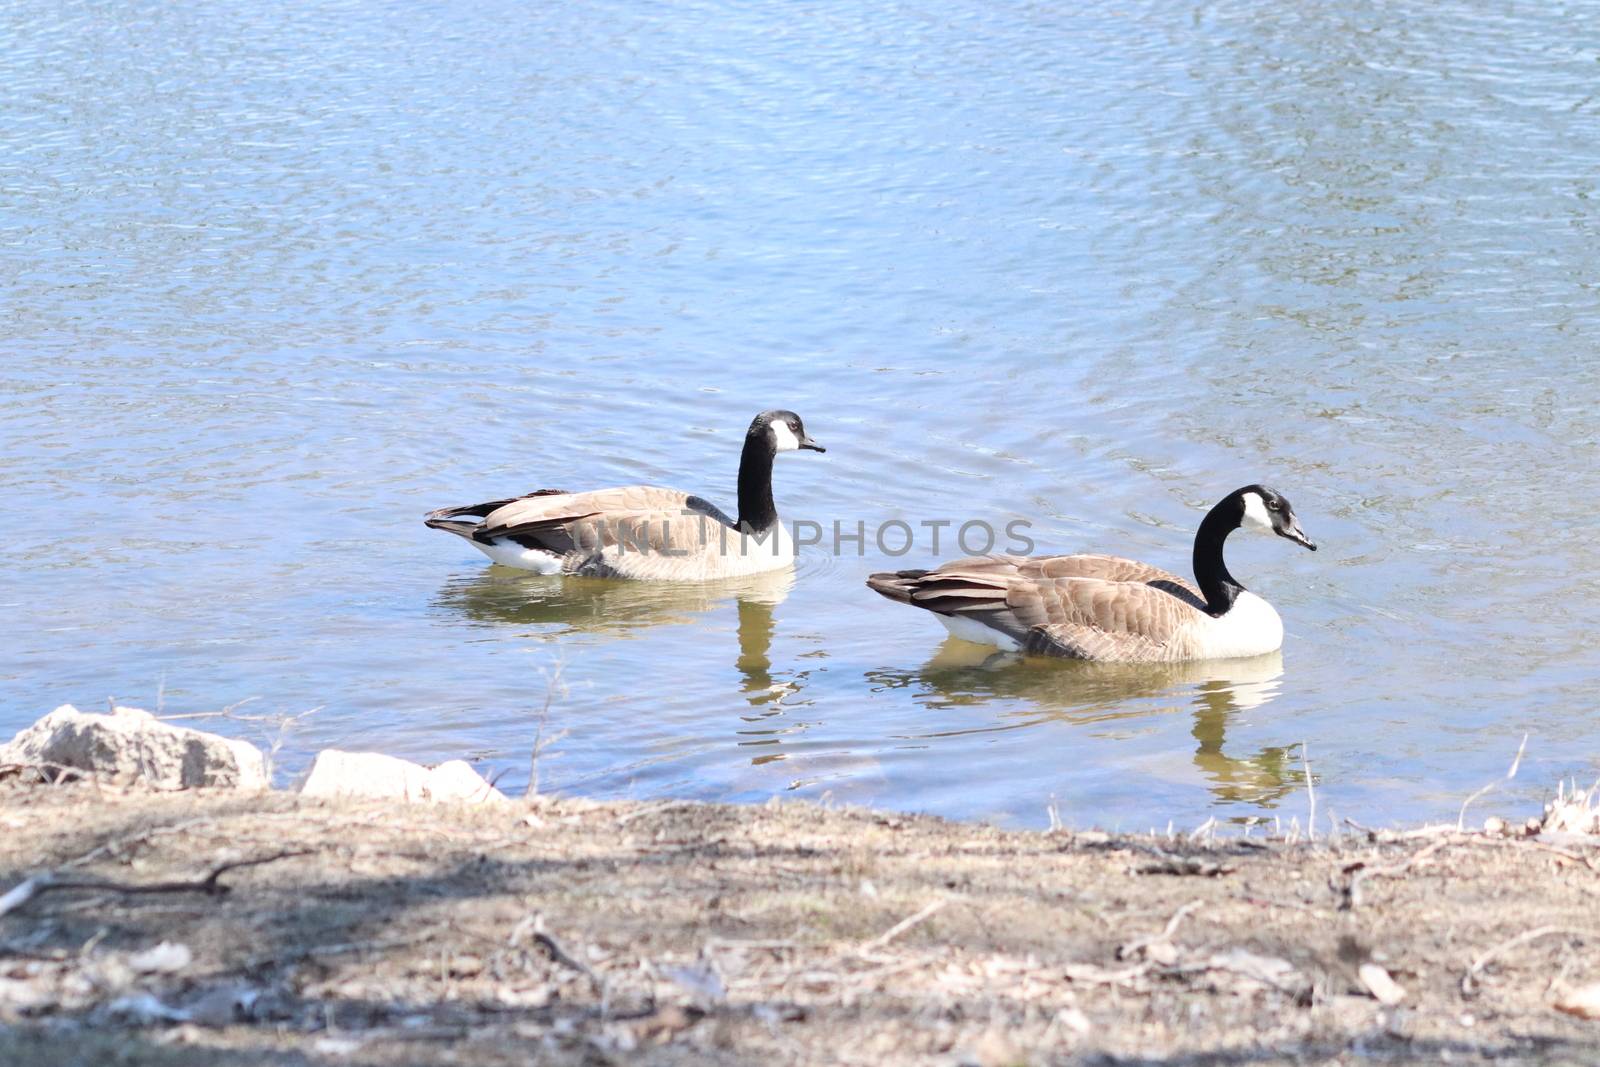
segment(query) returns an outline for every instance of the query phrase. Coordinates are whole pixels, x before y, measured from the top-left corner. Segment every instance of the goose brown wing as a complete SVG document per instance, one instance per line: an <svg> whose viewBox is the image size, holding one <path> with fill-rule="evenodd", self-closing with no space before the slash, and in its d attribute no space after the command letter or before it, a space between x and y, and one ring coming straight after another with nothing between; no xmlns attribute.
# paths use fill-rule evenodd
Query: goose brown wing
<svg viewBox="0 0 1600 1067"><path fill-rule="evenodd" d="M1092 578L1115 582L1133 582L1142 583L1165 582L1193 589L1183 578L1162 569L1133 560L1107 555L1085 554L1025 558L1019 561L1018 576L1031 579Z"/></svg>
<svg viewBox="0 0 1600 1067"><path fill-rule="evenodd" d="M1087 626L1060 624L1033 628L1021 640L1022 650L1029 654L1098 662L1142 663L1168 662L1174 658L1170 643L1155 641L1141 634L1109 633Z"/></svg>
<svg viewBox="0 0 1600 1067"><path fill-rule="evenodd" d="M1027 650L1072 658L1145 662L1177 658L1178 648L1195 625L1206 617L1196 595L1167 581L1147 583L1072 577L1014 583L1008 605L1010 616L1027 631L1020 638Z"/></svg>
<svg viewBox="0 0 1600 1067"><path fill-rule="evenodd" d="M997 554L953 560L933 570L893 572L871 576L868 584L885 595L938 612L993 610L998 600L1009 605L1014 595L1023 606L1029 603L1028 589L1036 585L1042 588L1066 579L1091 579L1113 584L1148 585L1200 607L1204 600L1194 585L1163 569L1118 557L1088 554L1034 557ZM1044 619L1029 619L1025 625L1035 625Z"/></svg>
<svg viewBox="0 0 1600 1067"><path fill-rule="evenodd" d="M1088 555L1033 557L994 555L955 560L927 572L909 571L871 576L869 585L887 597L943 614L969 616L1019 641L1030 651L1076 658L1151 661L1173 658L1173 645L1203 614L1204 600L1191 584L1164 570L1119 557Z"/></svg>
<svg viewBox="0 0 1600 1067"><path fill-rule="evenodd" d="M481 542L506 538L563 555L576 550L601 550L622 542L656 552L692 550L718 536L716 526L727 523L724 515L704 501L677 490L646 486L628 486L571 494L529 497L513 501L487 515L474 535Z"/></svg>

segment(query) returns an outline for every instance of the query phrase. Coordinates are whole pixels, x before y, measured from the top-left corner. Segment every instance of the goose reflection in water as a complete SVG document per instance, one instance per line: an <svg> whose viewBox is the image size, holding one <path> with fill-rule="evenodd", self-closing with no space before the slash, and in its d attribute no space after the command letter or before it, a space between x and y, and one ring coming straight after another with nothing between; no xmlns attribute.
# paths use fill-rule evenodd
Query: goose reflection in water
<svg viewBox="0 0 1600 1067"><path fill-rule="evenodd" d="M646 628L691 623L732 601L737 610L737 653L734 662L741 679L741 692L753 707L772 706L760 719L776 713L783 699L798 693L808 672L798 672L779 680L773 675L770 651L775 629L774 607L784 601L794 585L794 573L785 571L707 583L643 583L591 578L534 576L493 567L467 579L448 582L435 597L435 606L464 615L476 624L498 627L508 625L535 628L528 635L547 638L582 633L620 637L641 636Z"/></svg>
<svg viewBox="0 0 1600 1067"><path fill-rule="evenodd" d="M557 636L580 633L628 636L649 627L687 623L732 600L740 603L741 646L743 650L744 605L756 606L765 612L767 642L771 638L771 608L786 598L795 582L793 572L774 572L737 579L700 583L646 583L597 578L532 576L503 568L491 568L464 578L452 579L435 595L434 606L463 615L476 624L495 627L507 625L547 628L535 636Z"/></svg>
<svg viewBox="0 0 1600 1067"><path fill-rule="evenodd" d="M550 640L590 634L608 639L639 638L660 627L706 622L707 616L732 604L736 613L736 643L726 647L739 679L739 691L752 710L742 715L736 744L765 750L751 756L753 766L785 759L779 748L784 735L803 729L805 724L775 722L804 687L810 671L773 671L771 648L776 628L775 607L786 599L796 579L790 570L706 583L647 583L567 576L535 576L499 567L446 583L434 597L435 607L486 627L519 627L532 639ZM710 643L727 640L721 626L705 625L702 632Z"/></svg>
<svg viewBox="0 0 1600 1067"><path fill-rule="evenodd" d="M1284 668L1281 651L1244 659L1142 665L1080 662L1022 657L951 639L919 671L908 673L883 670L868 672L868 681L880 689L918 687L924 691L923 704L935 708L967 707L1008 700L1027 703L1028 709L1007 712L1002 722L926 735L943 736L1034 727L1051 721L1087 725L1140 720L1188 708L1193 717L1192 735L1197 743L1193 760L1218 802L1271 806L1282 797L1303 787L1304 772L1294 766L1294 746L1267 746L1244 756L1224 752L1227 728L1239 712L1263 707L1277 697Z"/></svg>

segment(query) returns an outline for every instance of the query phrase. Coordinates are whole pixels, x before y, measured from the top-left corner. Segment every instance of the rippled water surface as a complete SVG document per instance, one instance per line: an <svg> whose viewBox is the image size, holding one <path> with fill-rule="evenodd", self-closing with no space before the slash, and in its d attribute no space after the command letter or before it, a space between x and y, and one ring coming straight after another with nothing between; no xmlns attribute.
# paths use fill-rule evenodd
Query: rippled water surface
<svg viewBox="0 0 1600 1067"><path fill-rule="evenodd" d="M254 698L212 727L273 744L285 779L329 744L430 759L467 754L521 789L537 744L539 788L601 796L824 797L1040 825L1053 801L1066 822L1129 826L1304 813L1307 755L1323 811L1378 822L1445 816L1504 769L1527 732L1521 793L1600 768L1596 433L1600 433L1600 50L1587 35L1600 3L1040 4L309 2L287 6L17 0L0 10L0 534L0 733L61 702L119 701L193 714ZM929 543L890 561L871 543L806 553L792 578L697 590L519 577L418 521L425 510L543 488L650 482L699 491L730 508L744 424L774 404L798 409L829 453L780 457L776 495L784 514L829 523L1026 518L1042 551L1112 550L1182 570L1198 515L1227 490L1259 479L1289 494L1322 552L1236 537L1231 569L1283 612L1287 644L1266 661L1153 671L986 661L932 622L864 590L868 571L931 561Z"/></svg>

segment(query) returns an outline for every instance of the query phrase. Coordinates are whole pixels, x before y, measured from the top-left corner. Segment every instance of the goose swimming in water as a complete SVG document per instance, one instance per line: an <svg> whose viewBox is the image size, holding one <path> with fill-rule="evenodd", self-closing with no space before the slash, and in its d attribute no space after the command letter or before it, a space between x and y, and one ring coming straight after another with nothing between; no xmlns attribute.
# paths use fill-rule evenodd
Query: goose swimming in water
<svg viewBox="0 0 1600 1067"><path fill-rule="evenodd" d="M1223 549L1227 536L1240 527L1271 532L1315 552L1317 546L1303 533L1288 500L1271 488L1251 484L1228 495L1204 517L1196 534L1193 551L1194 584L1144 563L1105 555L1027 557L999 555L954 560L935 569L877 573L867 579L868 586L891 600L932 611L956 638L1009 650L1082 660L1146 663L1259 656L1282 647L1282 619L1267 601L1244 589L1224 564Z"/></svg>
<svg viewBox="0 0 1600 1067"><path fill-rule="evenodd" d="M701 497L660 486L629 486L575 493L546 489L521 497L433 511L425 517L426 526L459 535L498 564L539 572L664 581L702 581L744 576L789 567L795 558L794 541L782 526L772 499L772 466L777 453L798 450L826 451L807 435L799 415L785 410L769 410L755 417L746 435L738 475L738 517L736 521Z"/></svg>

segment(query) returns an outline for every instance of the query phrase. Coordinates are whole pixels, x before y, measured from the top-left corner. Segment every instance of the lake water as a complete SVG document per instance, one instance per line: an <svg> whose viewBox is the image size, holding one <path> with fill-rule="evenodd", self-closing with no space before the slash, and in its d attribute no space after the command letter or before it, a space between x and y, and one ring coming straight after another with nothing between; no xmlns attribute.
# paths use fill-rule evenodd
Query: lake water
<svg viewBox="0 0 1600 1067"><path fill-rule="evenodd" d="M0 10L0 535L0 733L62 702L118 701L185 715L251 701L202 726L272 744L285 781L325 745L477 760L510 790L525 788L537 739L539 788L601 797L822 798L1041 826L1052 802L1066 823L1127 827L1305 815L1308 756L1320 810L1379 824L1454 815L1468 793L1503 775L1525 733L1528 755L1500 810L1531 804L1561 776L1599 774L1600 130L1599 5L1403 2L1154 4L594 2L238 5L16 0ZM792 578L733 589L664 589L516 576L419 521L425 510L538 489L649 482L699 491L730 508L743 427L765 406L795 408L829 453L780 457L779 509L828 524L1027 519L1040 551L1109 550L1183 570L1202 510L1236 486L1260 480L1288 494L1321 552L1239 536L1231 569L1285 616L1285 650L1264 663L1146 671L984 662L935 623L864 589L868 571L932 562L927 542L892 560L872 545L806 553Z"/></svg>

